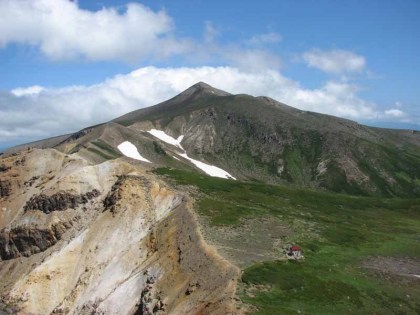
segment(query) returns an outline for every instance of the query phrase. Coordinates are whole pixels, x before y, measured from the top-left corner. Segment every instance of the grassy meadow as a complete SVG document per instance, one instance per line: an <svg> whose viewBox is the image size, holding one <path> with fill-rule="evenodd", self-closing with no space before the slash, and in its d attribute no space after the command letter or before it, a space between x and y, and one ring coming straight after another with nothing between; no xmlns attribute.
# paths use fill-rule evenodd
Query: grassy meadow
<svg viewBox="0 0 420 315"><path fill-rule="evenodd" d="M420 199L390 199L367 197L360 197L277 186L220 179L192 172L161 168L154 172L170 177L177 185L195 185L201 193L197 201L198 214L208 217L211 225L230 227L240 224L242 219L272 216L278 218L294 230L288 241L302 246L305 259L298 261L276 260L256 263L244 269L239 294L243 302L250 305L254 314L420 314L420 279L409 272L405 266L420 265Z"/></svg>

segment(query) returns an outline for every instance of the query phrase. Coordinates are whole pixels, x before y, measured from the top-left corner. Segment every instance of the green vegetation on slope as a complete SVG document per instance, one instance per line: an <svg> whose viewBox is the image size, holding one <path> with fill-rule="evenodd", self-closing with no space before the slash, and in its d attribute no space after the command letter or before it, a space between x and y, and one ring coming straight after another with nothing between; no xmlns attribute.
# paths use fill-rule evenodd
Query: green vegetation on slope
<svg viewBox="0 0 420 315"><path fill-rule="evenodd" d="M112 146L100 139L92 141L92 143L103 151L108 155L114 158L116 158L122 156L120 152L113 148Z"/></svg>
<svg viewBox="0 0 420 315"><path fill-rule="evenodd" d="M314 130L309 130L305 132L300 131L296 128L292 128L291 131L293 135L294 145L286 147L283 156L285 163L285 169L282 175L283 178L300 186L301 187L306 187L310 186L311 182L315 180L315 176L317 173L317 166L321 160L322 150L322 137L320 133Z"/></svg>
<svg viewBox="0 0 420 315"><path fill-rule="evenodd" d="M85 149L88 151L94 154L104 160L110 160L115 159L121 156L122 156L121 153L116 150L111 146L102 140L98 139L91 142L91 144ZM84 147L81 145L76 145L73 149L69 151L70 154L75 153L81 150Z"/></svg>
<svg viewBox="0 0 420 315"><path fill-rule="evenodd" d="M392 259L397 262L406 260L420 263L419 233L420 229L420 199L390 199L367 197L358 197L273 186L257 183L247 183L213 178L196 173L169 169L157 169L156 173L172 177L178 184L197 186L203 194L197 204L199 213L208 217L213 225L235 226L241 224L241 219L271 216L279 218L293 229L294 233L289 240L302 246L305 257L304 261L268 261L250 266L244 270L241 293L243 301L256 307L255 314L418 314L420 310L420 287L419 280L411 275L387 272L379 263L376 270L363 268L364 263L373 257L381 259ZM313 233L308 233L301 226L310 226Z"/></svg>

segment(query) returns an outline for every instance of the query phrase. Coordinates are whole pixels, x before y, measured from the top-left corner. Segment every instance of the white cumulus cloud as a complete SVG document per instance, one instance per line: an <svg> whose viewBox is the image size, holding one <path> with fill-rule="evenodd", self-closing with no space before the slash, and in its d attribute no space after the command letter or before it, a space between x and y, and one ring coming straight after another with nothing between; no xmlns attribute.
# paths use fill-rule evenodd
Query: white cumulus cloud
<svg viewBox="0 0 420 315"><path fill-rule="evenodd" d="M349 51L336 49L337 50L327 50L314 49L303 53L302 57L306 64L310 67L316 68L327 73L340 74L355 72L361 72L365 68L366 62L365 58L362 56Z"/></svg>
<svg viewBox="0 0 420 315"><path fill-rule="evenodd" d="M32 46L37 48L48 58L52 60L70 60L79 59L91 61L122 61L135 64L141 61L150 61L164 59L177 54L187 63L192 64L196 63L227 64L239 67L256 69L261 68L279 68L280 60L278 56L264 49L263 45L281 40L281 36L273 32L255 36L250 40L259 47L246 47L240 44L227 44L219 45L216 40L221 31L210 20L204 23L204 34L202 42L189 38L180 38L176 36L175 28L172 18L164 11L154 11L140 3L130 3L122 7L105 7L96 11L85 10L79 7L77 1L63 0L0 0L0 49L12 43Z"/></svg>
<svg viewBox="0 0 420 315"><path fill-rule="evenodd" d="M21 97L19 96L33 95L38 94L45 90L46 89L42 87L37 85L33 85L35 86L32 86L24 88L18 88L11 90L11 93L16 96Z"/></svg>
<svg viewBox="0 0 420 315"><path fill-rule="evenodd" d="M163 11L154 12L147 7L137 3L129 3L123 10L115 8L104 8L94 12L81 9L76 1L62 0L0 0L0 48L12 43L27 44L38 47L48 57L55 60L81 58L89 60L111 60L138 61L149 56L163 56L182 51L189 44L179 39L175 39L173 35L173 20Z"/></svg>

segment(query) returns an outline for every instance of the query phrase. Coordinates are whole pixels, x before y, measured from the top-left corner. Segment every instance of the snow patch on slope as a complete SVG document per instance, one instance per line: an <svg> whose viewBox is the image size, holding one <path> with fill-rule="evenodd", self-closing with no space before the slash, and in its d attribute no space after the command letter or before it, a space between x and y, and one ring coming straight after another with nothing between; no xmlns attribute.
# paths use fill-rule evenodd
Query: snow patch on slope
<svg viewBox="0 0 420 315"><path fill-rule="evenodd" d="M203 171L210 176L236 180L236 178L235 178L227 172L222 169L212 165L207 164L197 160L191 158L185 153L181 154L180 155L180 156L188 160L194 164L197 167Z"/></svg>
<svg viewBox="0 0 420 315"><path fill-rule="evenodd" d="M155 129L150 129L152 130L146 131L149 133L162 141L180 148L183 149L180 143L183 139L184 136L182 135L180 136L176 139L170 136L163 131Z"/></svg>
<svg viewBox="0 0 420 315"><path fill-rule="evenodd" d="M141 156L137 149L135 145L128 141L124 141L124 142L119 145L118 144L118 149L126 156L131 158L145 162L151 163L151 161L150 161L145 158Z"/></svg>
<svg viewBox="0 0 420 315"><path fill-rule="evenodd" d="M181 141L182 141L185 135L181 135L176 139L170 136L163 131L155 129L150 129L152 130L146 131L162 141L175 146L181 149L184 153L178 155L186 159L192 163L198 168L200 169L210 176L236 180L237 179L224 170L218 167L211 165L205 163L191 158L186 154L186 152L181 145ZM174 158L178 160L175 156Z"/></svg>

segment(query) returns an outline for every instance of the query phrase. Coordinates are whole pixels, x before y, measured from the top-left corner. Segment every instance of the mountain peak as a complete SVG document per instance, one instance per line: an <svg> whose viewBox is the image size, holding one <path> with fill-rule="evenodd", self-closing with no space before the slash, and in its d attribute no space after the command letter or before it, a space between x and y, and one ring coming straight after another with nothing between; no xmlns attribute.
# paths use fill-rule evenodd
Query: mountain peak
<svg viewBox="0 0 420 315"><path fill-rule="evenodd" d="M208 94L210 94L218 96L226 96L230 95L230 93L217 89L208 84L204 82L201 81L193 85L180 94L186 96L195 95L200 96Z"/></svg>
<svg viewBox="0 0 420 315"><path fill-rule="evenodd" d="M202 81L199 81L199 82L193 85L192 87L203 88L207 88L214 89L213 87L206 83Z"/></svg>

